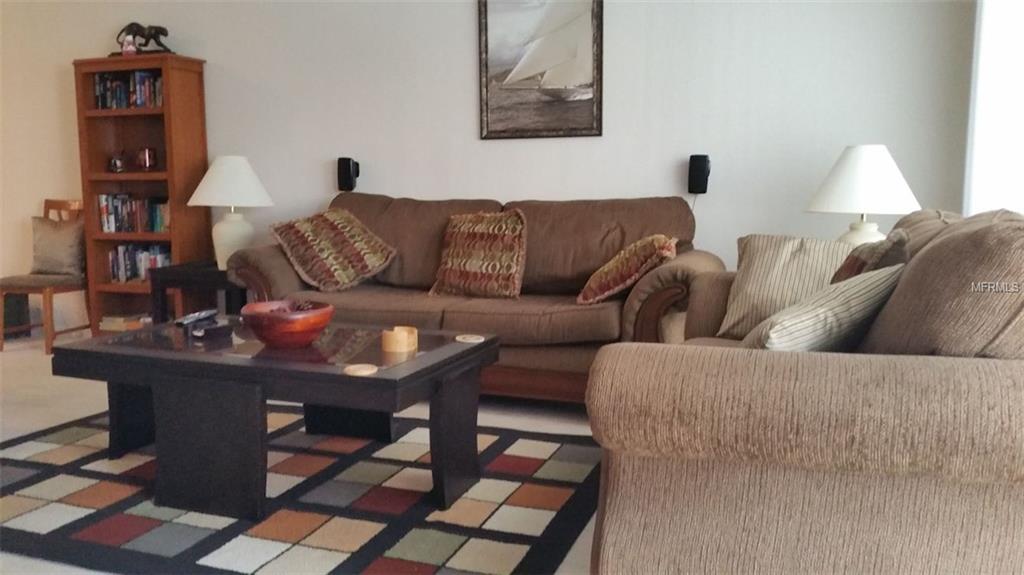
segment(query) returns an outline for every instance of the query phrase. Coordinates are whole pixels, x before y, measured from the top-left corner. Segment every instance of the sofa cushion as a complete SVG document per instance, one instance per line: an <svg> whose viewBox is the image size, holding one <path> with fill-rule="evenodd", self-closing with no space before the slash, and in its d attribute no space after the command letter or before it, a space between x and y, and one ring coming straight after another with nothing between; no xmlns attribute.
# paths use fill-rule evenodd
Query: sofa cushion
<svg viewBox="0 0 1024 575"><path fill-rule="evenodd" d="M506 210L519 209L524 212L529 230L526 265L523 282L523 293L576 294L581 290L591 275L629 244L653 234L662 234L678 238L677 251L681 253L691 249L694 232L694 217L686 201L678 197L604 200L548 201L515 201L505 205Z"/></svg>
<svg viewBox="0 0 1024 575"><path fill-rule="evenodd" d="M735 279L730 290L727 310L717 336L741 340L756 326L773 314L804 299L828 286L833 274L854 246L842 242L785 236L749 235L738 239L739 260Z"/></svg>
<svg viewBox="0 0 1024 575"><path fill-rule="evenodd" d="M950 229L915 256L907 265L895 291L876 319L860 349L868 353L934 355L1012 359L1024 359L1024 220L1004 216L985 226L965 225L957 233Z"/></svg>
<svg viewBox="0 0 1024 575"><path fill-rule="evenodd" d="M342 291L378 273L390 263L395 254L395 249L386 244L351 213L343 209L330 209L314 216L272 225L272 232L297 273L306 282L323 291L333 292Z"/></svg>
<svg viewBox="0 0 1024 575"><path fill-rule="evenodd" d="M517 210L498 213L457 214L451 217L444 234L444 245L441 261L436 273L436 281L430 291L431 295L442 294L500 298L514 298L519 296L526 254L527 226L522 213Z"/></svg>
<svg viewBox="0 0 1024 575"><path fill-rule="evenodd" d="M331 206L349 210L377 235L397 250L396 256L389 266L375 278L380 282L392 286L428 289L433 285L441 257L443 236L450 217L455 214L501 211L501 203L491 200L459 200L427 201L345 191L335 198Z"/></svg>
<svg viewBox="0 0 1024 575"><path fill-rule="evenodd" d="M336 312L334 317L336 321L386 326L409 325L425 329L441 329L443 316L446 309L456 304L468 301L469 299L455 296L429 296L426 291L371 284L363 284L343 292L300 291L289 295L288 299L296 301L309 301L326 302L335 306Z"/></svg>
<svg viewBox="0 0 1024 575"><path fill-rule="evenodd" d="M540 295L525 295L516 300L472 299L449 307L444 314L444 329L475 333L486 333L499 335L502 345L532 345L616 341L620 338L622 301L618 300L607 301L588 306L577 305L574 296Z"/></svg>
<svg viewBox="0 0 1024 575"><path fill-rule="evenodd" d="M754 328L743 340L743 346L747 348L781 351L850 351L860 343L872 322L895 288L904 264L898 264L857 275L847 280L832 284L823 290L773 315Z"/></svg>
<svg viewBox="0 0 1024 575"><path fill-rule="evenodd" d="M743 346L742 341L733 339L718 337L696 337L684 341L681 345L690 346L718 347L739 348Z"/></svg>
<svg viewBox="0 0 1024 575"><path fill-rule="evenodd" d="M963 219L961 215L951 212L932 209L925 209L913 212L903 217L893 226L893 230L902 229L907 233L908 237L907 245L908 257L912 258L924 247L938 236L946 227Z"/></svg>
<svg viewBox="0 0 1024 575"><path fill-rule="evenodd" d="M660 234L656 234L644 238L627 246L592 275L577 297L577 304L588 305L602 301L633 286L642 277L651 270L676 256L676 239Z"/></svg>

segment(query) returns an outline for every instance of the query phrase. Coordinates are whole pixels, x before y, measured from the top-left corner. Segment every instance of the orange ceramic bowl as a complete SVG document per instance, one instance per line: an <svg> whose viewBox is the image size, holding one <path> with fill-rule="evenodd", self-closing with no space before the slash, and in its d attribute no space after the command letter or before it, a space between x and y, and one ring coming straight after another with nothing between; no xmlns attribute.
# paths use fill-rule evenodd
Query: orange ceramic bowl
<svg viewBox="0 0 1024 575"><path fill-rule="evenodd" d="M250 303L244 306L241 311L243 322L268 348L283 349L303 348L310 345L318 338L333 316L335 307L327 303L315 302L268 301Z"/></svg>

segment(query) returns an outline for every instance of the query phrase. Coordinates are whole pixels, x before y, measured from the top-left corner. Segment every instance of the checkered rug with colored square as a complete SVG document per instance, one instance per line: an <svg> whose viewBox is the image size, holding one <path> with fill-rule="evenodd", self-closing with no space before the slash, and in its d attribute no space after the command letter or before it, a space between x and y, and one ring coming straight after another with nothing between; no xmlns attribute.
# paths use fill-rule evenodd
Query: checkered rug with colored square
<svg viewBox="0 0 1024 575"><path fill-rule="evenodd" d="M105 571L129 573L554 573L596 510L600 451L591 438L542 434L501 428L480 428L477 440L484 477L446 511L438 511L429 493L431 486L429 434L425 420L399 418L400 439L390 445L351 437L307 435L298 408L274 405L268 415L269 442L266 519L254 522L153 505L152 490L158 463L153 445L111 461L106 458L107 418L100 414L0 444L0 550Z"/></svg>

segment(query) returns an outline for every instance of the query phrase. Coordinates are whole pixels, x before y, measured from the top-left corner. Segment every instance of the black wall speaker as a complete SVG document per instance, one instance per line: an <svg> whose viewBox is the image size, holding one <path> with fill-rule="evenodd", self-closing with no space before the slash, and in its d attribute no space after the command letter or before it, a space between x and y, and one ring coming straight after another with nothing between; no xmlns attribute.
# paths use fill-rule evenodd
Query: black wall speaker
<svg viewBox="0 0 1024 575"><path fill-rule="evenodd" d="M703 194L707 193L708 187L708 181L711 169L709 155L691 155L689 160L688 177L688 192L692 194Z"/></svg>
<svg viewBox="0 0 1024 575"><path fill-rule="evenodd" d="M342 191L351 191L355 189L356 185L356 181L360 173L358 162L351 158L338 158L337 176L338 180L338 189Z"/></svg>

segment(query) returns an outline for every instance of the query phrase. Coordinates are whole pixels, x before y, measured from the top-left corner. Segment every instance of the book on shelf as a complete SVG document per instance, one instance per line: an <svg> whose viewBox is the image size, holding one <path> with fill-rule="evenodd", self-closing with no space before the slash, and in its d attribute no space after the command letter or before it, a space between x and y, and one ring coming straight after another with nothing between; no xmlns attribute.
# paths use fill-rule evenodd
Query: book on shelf
<svg viewBox="0 0 1024 575"><path fill-rule="evenodd" d="M156 71L140 71L97 73L93 75L94 89L94 103L96 109L118 109L156 107L161 107L163 103L162 86L162 76Z"/></svg>
<svg viewBox="0 0 1024 575"><path fill-rule="evenodd" d="M119 283L137 280L147 281L149 269L169 266L171 263L170 250L169 246L159 245L119 244L108 253L109 267L111 281Z"/></svg>
<svg viewBox="0 0 1024 575"><path fill-rule="evenodd" d="M140 329L148 325L152 324L152 318L145 314L137 314L133 315L104 315L99 323L99 329L105 331L126 331Z"/></svg>
<svg viewBox="0 0 1024 575"><path fill-rule="evenodd" d="M170 215L169 207L166 199L141 199L133 198L127 195L115 195L99 194L98 198L101 228L103 233L128 232L164 232L169 229Z"/></svg>

